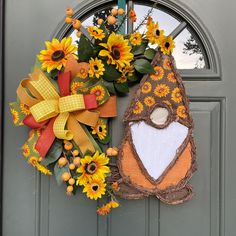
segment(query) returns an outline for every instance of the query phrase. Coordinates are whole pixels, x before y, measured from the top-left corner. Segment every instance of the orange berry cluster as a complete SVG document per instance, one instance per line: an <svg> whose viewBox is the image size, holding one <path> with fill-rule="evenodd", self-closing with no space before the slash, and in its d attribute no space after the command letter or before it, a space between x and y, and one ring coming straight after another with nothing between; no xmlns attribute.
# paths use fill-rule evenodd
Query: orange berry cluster
<svg viewBox="0 0 236 236"><path fill-rule="evenodd" d="M118 154L118 148L116 147L111 148L113 147L111 147L107 149L106 152L107 156L114 157L116 157Z"/></svg>
<svg viewBox="0 0 236 236"><path fill-rule="evenodd" d="M107 21L109 25L113 25L117 23L117 16L119 15L121 15L119 16L124 15L125 11L125 10L121 8L117 9L118 8L113 8L111 11L111 15L108 16ZM99 18L97 22L99 26L100 25L104 22L104 20L100 18L100 20Z"/></svg>

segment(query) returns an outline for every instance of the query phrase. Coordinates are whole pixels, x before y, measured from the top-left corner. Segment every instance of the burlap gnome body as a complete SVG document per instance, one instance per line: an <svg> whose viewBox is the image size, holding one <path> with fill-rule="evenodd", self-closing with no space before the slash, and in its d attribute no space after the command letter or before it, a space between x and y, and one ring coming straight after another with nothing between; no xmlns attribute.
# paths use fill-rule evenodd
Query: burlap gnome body
<svg viewBox="0 0 236 236"><path fill-rule="evenodd" d="M138 199L150 195L154 195L162 201L171 204L176 204L184 202L192 197L192 188L188 183L189 180L196 168L195 155L195 147L192 134L193 128L193 123L189 113L189 103L185 91L182 80L176 69L173 57L158 51L153 59L152 64L157 74L145 75L142 79L129 108L126 112L124 119L125 127L125 135L120 150L118 160L118 167L123 183L122 196L131 199Z"/></svg>

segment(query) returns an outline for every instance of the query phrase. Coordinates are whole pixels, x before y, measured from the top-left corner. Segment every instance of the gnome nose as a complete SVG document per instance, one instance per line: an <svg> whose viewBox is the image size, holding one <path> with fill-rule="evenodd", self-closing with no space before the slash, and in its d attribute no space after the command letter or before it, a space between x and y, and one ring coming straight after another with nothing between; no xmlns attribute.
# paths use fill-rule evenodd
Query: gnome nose
<svg viewBox="0 0 236 236"><path fill-rule="evenodd" d="M170 115L168 109L164 107L156 107L152 112L150 115L150 120L156 125L165 125L167 123L169 115Z"/></svg>

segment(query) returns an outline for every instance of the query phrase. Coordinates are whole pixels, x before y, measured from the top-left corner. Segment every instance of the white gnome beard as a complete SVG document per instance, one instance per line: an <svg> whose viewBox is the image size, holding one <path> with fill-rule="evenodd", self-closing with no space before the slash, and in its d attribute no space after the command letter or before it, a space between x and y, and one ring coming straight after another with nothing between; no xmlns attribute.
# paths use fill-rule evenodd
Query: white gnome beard
<svg viewBox="0 0 236 236"><path fill-rule="evenodd" d="M170 123L167 127L163 129L159 129L151 126L142 121L138 122L134 122L130 123L131 134L134 147L143 165L151 177L156 180L163 174L166 169L175 158L178 150L186 138L188 134L188 128L178 122L174 122Z"/></svg>

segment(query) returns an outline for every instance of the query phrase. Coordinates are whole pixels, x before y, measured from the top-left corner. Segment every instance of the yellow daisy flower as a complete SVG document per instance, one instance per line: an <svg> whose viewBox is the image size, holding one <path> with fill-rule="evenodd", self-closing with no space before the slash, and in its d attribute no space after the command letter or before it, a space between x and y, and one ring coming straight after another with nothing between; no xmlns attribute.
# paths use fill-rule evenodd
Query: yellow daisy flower
<svg viewBox="0 0 236 236"><path fill-rule="evenodd" d="M25 143L22 147L23 152L23 156L27 158L29 157L30 153L30 149L28 145L28 144Z"/></svg>
<svg viewBox="0 0 236 236"><path fill-rule="evenodd" d="M159 47L160 45L161 50L163 53L168 55L172 53L173 49L175 48L175 44L173 40L173 37L171 36L167 36L169 37L164 37L161 41Z"/></svg>
<svg viewBox="0 0 236 236"><path fill-rule="evenodd" d="M155 103L155 99L153 97L149 96L148 96L146 97L145 97L144 101L145 105L149 106L150 107L154 105Z"/></svg>
<svg viewBox="0 0 236 236"><path fill-rule="evenodd" d="M38 58L42 63L42 68L48 72L49 74L52 70L56 69L61 70L61 69L66 63L69 56L74 54L76 52L77 48L76 46L72 44L72 38L70 37L64 37L61 42L57 39L53 37L52 42L47 41L46 43L45 41L46 48L45 50L41 50L39 56L38 54Z"/></svg>
<svg viewBox="0 0 236 236"><path fill-rule="evenodd" d="M167 76L167 78L170 82L175 83L177 82L174 72L170 72Z"/></svg>
<svg viewBox="0 0 236 236"><path fill-rule="evenodd" d="M87 29L88 33L89 31L90 36L96 39L101 40L104 38L105 38L105 34L104 34L103 30L93 26L89 26Z"/></svg>
<svg viewBox="0 0 236 236"><path fill-rule="evenodd" d="M77 64L78 71L76 76L82 79L86 79L88 77L89 71L89 63L83 62L81 62Z"/></svg>
<svg viewBox="0 0 236 236"><path fill-rule="evenodd" d="M19 120L19 114L16 110L12 108L13 109L10 109L12 116L14 125L15 124L17 124Z"/></svg>
<svg viewBox="0 0 236 236"><path fill-rule="evenodd" d="M143 104L139 101L137 101L133 110L133 113L136 114L140 114L143 110Z"/></svg>
<svg viewBox="0 0 236 236"><path fill-rule="evenodd" d="M95 127L92 127L92 134L94 134L98 135L98 136L100 140L104 140L107 134L107 129L105 123L100 119L99 119Z"/></svg>
<svg viewBox="0 0 236 236"><path fill-rule="evenodd" d="M92 57L89 62L89 75L90 77L94 77L94 75L97 79L98 78L104 74L103 72L105 71L104 65L103 65L102 61L97 58L93 59Z"/></svg>
<svg viewBox="0 0 236 236"><path fill-rule="evenodd" d="M148 93L152 90L152 86L150 82L146 82L142 85L141 89L142 93Z"/></svg>
<svg viewBox="0 0 236 236"><path fill-rule="evenodd" d="M182 101L182 97L180 89L178 87L174 89L171 94L171 98L174 102L179 103Z"/></svg>
<svg viewBox="0 0 236 236"><path fill-rule="evenodd" d="M147 30L146 35L147 38L151 44L158 44L160 43L164 36L164 30L160 30L159 27L158 23L154 23L153 19L151 18L149 18L147 26Z"/></svg>
<svg viewBox="0 0 236 236"><path fill-rule="evenodd" d="M171 64L169 59L167 58L165 58L163 64L164 69L169 70L171 70Z"/></svg>
<svg viewBox="0 0 236 236"><path fill-rule="evenodd" d="M100 43L101 46L105 48L106 49L101 50L99 54L99 56L104 57L108 57L108 64L112 64L117 66L117 68L121 69L128 65L129 67L130 65L131 60L132 61L134 56L131 52L131 48L129 45L129 41L124 39L124 38L122 35L113 33L111 33L108 39L107 43Z"/></svg>
<svg viewBox="0 0 236 236"><path fill-rule="evenodd" d="M161 85L157 85L154 91L155 95L159 97L165 97L169 94L170 90L168 86L164 84L159 84Z"/></svg>
<svg viewBox="0 0 236 236"><path fill-rule="evenodd" d="M123 83L127 82L127 78L123 75L119 78L118 77L117 83Z"/></svg>
<svg viewBox="0 0 236 236"><path fill-rule="evenodd" d="M187 118L186 108L182 105L180 107L179 105L176 111L177 115L181 118L185 118L183 119Z"/></svg>
<svg viewBox="0 0 236 236"><path fill-rule="evenodd" d="M86 193L87 197L91 199L92 200L97 200L97 199L102 197L102 195L104 195L106 191L106 184L100 179L93 179L92 181L85 185L84 190L83 188L83 193Z"/></svg>
<svg viewBox="0 0 236 236"><path fill-rule="evenodd" d="M20 103L20 108L23 114L24 112L25 115L29 115L31 113L28 106L26 104L22 103Z"/></svg>
<svg viewBox="0 0 236 236"><path fill-rule="evenodd" d="M98 85L94 87L90 90L90 94L95 94L96 96L96 100L99 101L103 100L103 99L105 95L105 90L102 86Z"/></svg>
<svg viewBox="0 0 236 236"><path fill-rule="evenodd" d="M77 180L77 185L85 185L93 179L98 179L105 180L106 174L110 173L110 170L108 166L107 165L109 162L109 158L106 157L104 153L100 154L99 153L97 150L93 157L91 156L85 156L85 157L81 159L80 163L81 163L80 167L77 169L77 173L80 173L81 175Z"/></svg>
<svg viewBox="0 0 236 236"><path fill-rule="evenodd" d="M72 82L71 87L71 93L73 94L77 94L77 90L83 86L84 84L84 82Z"/></svg>
<svg viewBox="0 0 236 236"><path fill-rule="evenodd" d="M158 66L156 66L154 67L155 73L156 74L151 74L150 76L152 80L157 81L162 79L164 75L164 71L162 67Z"/></svg>
<svg viewBox="0 0 236 236"><path fill-rule="evenodd" d="M113 200L109 202L108 205L112 208L118 208L119 207L119 203Z"/></svg>
<svg viewBox="0 0 236 236"><path fill-rule="evenodd" d="M141 45L142 41L142 34L140 32L136 32L132 34L131 33L130 39L130 43L135 46Z"/></svg>

